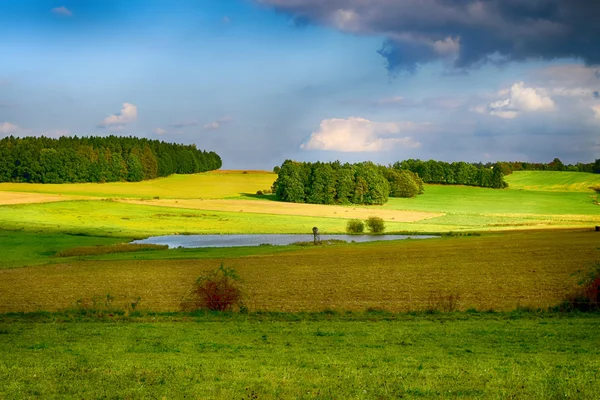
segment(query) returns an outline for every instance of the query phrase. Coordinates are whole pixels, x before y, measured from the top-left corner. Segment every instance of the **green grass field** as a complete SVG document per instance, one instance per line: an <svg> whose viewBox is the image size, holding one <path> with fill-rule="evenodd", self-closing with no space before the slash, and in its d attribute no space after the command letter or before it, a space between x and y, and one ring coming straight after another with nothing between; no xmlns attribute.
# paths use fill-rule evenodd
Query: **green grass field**
<svg viewBox="0 0 600 400"><path fill-rule="evenodd" d="M559 304L577 288L578 277L599 261L599 234L592 230L600 221L596 193L586 187L595 185L595 174L516 173L507 178L512 187L505 190L428 185L425 194L414 199L392 199L383 207L287 205L252 194L270 186L275 175L266 173L216 172L136 183L64 185L0 184L0 309L0 375L0 398L364 398L373 399L418 398L599 398L599 315L543 311ZM119 244L150 235L181 233L309 233L315 224L325 233L343 233L348 218L380 215L386 219L387 232L459 232L463 234L427 240L302 247L298 246L127 251L136 250ZM189 314L178 312L196 277L222 263L235 268L243 279L249 314ZM11 314L55 310L57 314ZM465 235L470 231L482 231L482 235ZM459 312L437 314L450 308Z"/></svg>
<svg viewBox="0 0 600 400"><path fill-rule="evenodd" d="M292 399L378 399L423 398L547 399L556 398L596 399L600 397L600 351L597 345L600 340L600 320L584 316L493 314L456 314L433 316L398 316L366 313L358 315L271 316L171 317L154 316L114 322L61 322L64 318L42 318L37 324L26 318L0 318L0 398L115 398Z"/></svg>
<svg viewBox="0 0 600 400"><path fill-rule="evenodd" d="M593 192L592 188L600 185L600 174L584 173L579 172L531 171L518 171L504 178L511 188L516 190L574 192Z"/></svg>
<svg viewBox="0 0 600 400"><path fill-rule="evenodd" d="M357 214L363 219L367 214L380 215L387 221L388 231L407 232L434 232L581 227L600 225L600 207L593 192L574 191L562 192L553 190L556 173L542 172L513 174L525 187L527 178L537 190L524 190L513 188L498 190L459 186L427 185L425 194L413 199L391 199L384 207L337 207L283 204L269 199L262 200L249 195L272 183L275 175L264 173L230 173L199 174L188 176L178 175L154 181L135 183L54 185L0 184L0 190L57 192L65 186L62 192L95 198L107 196L129 196L137 200L144 198L149 200L135 204L125 204L115 201L70 201L30 204L7 204L0 207L0 222L4 228L107 236L134 237L179 233L306 233L316 224L325 233L340 233L344 231L347 220ZM400 214L397 219L389 212L402 212L408 214L418 212L443 213L436 217L418 217L412 222L396 222L404 219ZM228 198L232 201L219 203L198 201L201 196L208 198ZM586 183L595 177L583 173ZM151 200L161 196L172 200ZM332 208L340 212L335 215L331 215ZM539 190L543 185L549 190ZM247 199L253 199L250 207Z"/></svg>
<svg viewBox="0 0 600 400"><path fill-rule="evenodd" d="M210 172L188 175L172 175L168 177L133 183L123 182L72 184L35 184L13 183L0 183L0 191L71 195L107 198L217 198L236 197L245 194L254 194L259 190L269 189L276 178L276 174L268 173L263 171L243 173L243 171L236 171L232 173L228 171L214 171Z"/></svg>

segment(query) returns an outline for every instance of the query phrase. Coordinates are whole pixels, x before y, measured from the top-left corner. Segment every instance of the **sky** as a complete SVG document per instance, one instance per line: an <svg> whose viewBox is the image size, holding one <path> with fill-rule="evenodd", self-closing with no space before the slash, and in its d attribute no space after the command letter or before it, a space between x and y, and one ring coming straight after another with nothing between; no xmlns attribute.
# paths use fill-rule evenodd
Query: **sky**
<svg viewBox="0 0 600 400"><path fill-rule="evenodd" d="M187 144L218 152L226 169L270 169L288 159L307 161L372 161L383 164L411 158L477 162L514 161L548 162L558 156L564 163L591 162L600 157L600 2L585 0L133 0L0 0L0 136L129 135Z"/></svg>

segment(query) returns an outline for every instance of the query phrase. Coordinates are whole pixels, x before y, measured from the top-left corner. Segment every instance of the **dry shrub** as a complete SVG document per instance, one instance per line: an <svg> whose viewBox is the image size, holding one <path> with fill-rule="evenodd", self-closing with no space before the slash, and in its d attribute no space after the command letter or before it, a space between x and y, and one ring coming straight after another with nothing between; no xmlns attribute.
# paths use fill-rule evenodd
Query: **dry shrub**
<svg viewBox="0 0 600 400"><path fill-rule="evenodd" d="M242 311L244 310L242 282L234 268L225 267L222 263L219 268L199 277L194 284L191 292L182 303L182 309L185 311L191 311L203 309L214 311L228 311L236 309Z"/></svg>
<svg viewBox="0 0 600 400"><path fill-rule="evenodd" d="M76 301L73 306L67 309L65 313L77 314L77 315L103 318L108 316L111 317L116 315L129 316L133 313L136 312L141 301L141 297L137 297L134 301L126 302L122 308L115 304L115 297L108 293L103 296L96 295L89 298L81 298Z"/></svg>
<svg viewBox="0 0 600 400"><path fill-rule="evenodd" d="M446 294L438 292L431 292L427 300L426 309L427 312L451 312L458 311L460 308L459 304L461 296L457 293L450 293Z"/></svg>

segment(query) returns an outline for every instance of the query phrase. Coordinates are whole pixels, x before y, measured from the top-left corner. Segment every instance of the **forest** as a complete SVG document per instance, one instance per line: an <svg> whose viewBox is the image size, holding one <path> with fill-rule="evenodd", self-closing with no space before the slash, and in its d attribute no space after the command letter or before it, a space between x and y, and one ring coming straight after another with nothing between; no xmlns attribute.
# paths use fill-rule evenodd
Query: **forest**
<svg viewBox="0 0 600 400"><path fill-rule="evenodd" d="M368 162L352 164L336 162L324 163L320 162L312 163L287 160L281 166L274 169L278 176L273 186L273 190L279 197L283 201L299 203L326 204L372 204L376 205L385 204L389 197L413 197L423 192L423 181L415 174L409 171L402 171Z"/></svg>
<svg viewBox="0 0 600 400"><path fill-rule="evenodd" d="M461 162L453 162L451 163L440 161L431 160L425 161L410 159L394 163L392 168L396 170L408 170L418 175L425 183L444 184L474 186L492 188L504 188L508 186L503 177L512 172L502 168L502 163L490 164L489 165Z"/></svg>
<svg viewBox="0 0 600 400"><path fill-rule="evenodd" d="M279 175L273 186L273 190L282 201L301 203L324 204L357 204L378 205L385 204L389 197L414 197L424 192L423 183L457 184L493 188L507 188L502 169L496 165L486 166L461 162L452 164L436 161L407 160L390 166L377 165L371 162L366 162L353 164L336 162L326 163L311 163L286 160L281 166L273 169Z"/></svg>
<svg viewBox="0 0 600 400"><path fill-rule="evenodd" d="M145 138L112 136L102 137L61 137L57 139L42 137L26 137L20 138L9 136L0 140L0 182L58 183L108 182L125 181L134 182L176 174L190 174L219 169L223 162L218 154L197 149L195 145L174 144Z"/></svg>

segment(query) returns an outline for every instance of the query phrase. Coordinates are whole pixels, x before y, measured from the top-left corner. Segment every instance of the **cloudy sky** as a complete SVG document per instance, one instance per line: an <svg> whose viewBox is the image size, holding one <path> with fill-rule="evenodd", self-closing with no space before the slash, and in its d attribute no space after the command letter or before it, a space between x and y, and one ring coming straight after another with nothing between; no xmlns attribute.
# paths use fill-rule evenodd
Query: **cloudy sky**
<svg viewBox="0 0 600 400"><path fill-rule="evenodd" d="M225 168L271 168L286 159L392 162L408 158L478 161L515 160L547 162L558 156L565 162L589 162L600 156L600 2L585 0L165 0L30 0L0 0L0 135L133 135L181 143L196 143L198 147L217 151L223 158Z"/></svg>

